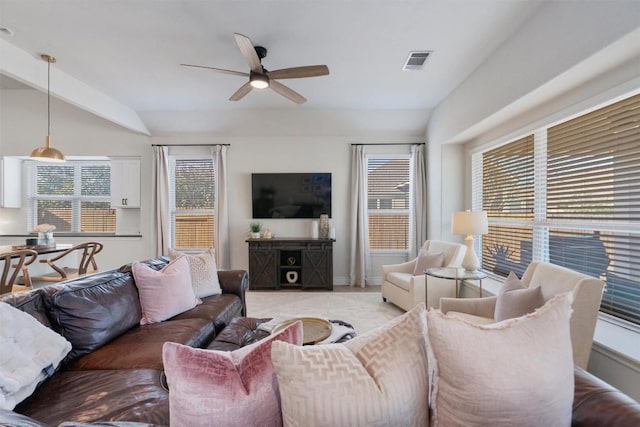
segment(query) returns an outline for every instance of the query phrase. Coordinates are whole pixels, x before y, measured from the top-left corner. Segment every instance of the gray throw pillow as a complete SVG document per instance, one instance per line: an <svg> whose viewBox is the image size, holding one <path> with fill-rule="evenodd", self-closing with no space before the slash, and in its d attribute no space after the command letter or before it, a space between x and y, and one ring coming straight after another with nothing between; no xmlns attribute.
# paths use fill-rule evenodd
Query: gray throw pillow
<svg viewBox="0 0 640 427"><path fill-rule="evenodd" d="M442 252L434 253L428 252L424 247L419 252L416 263L414 268L413 275L422 275L427 268L433 268L442 267L444 263L444 255Z"/></svg>
<svg viewBox="0 0 640 427"><path fill-rule="evenodd" d="M525 315L544 305L545 301L539 286L532 288L526 288L518 278L512 271L507 278L497 297L494 316L496 321L500 321Z"/></svg>

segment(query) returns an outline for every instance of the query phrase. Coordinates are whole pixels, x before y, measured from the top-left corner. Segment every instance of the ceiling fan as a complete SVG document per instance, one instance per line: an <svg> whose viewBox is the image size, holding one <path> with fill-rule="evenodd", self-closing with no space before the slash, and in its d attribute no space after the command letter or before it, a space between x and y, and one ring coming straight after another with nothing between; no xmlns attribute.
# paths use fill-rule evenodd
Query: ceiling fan
<svg viewBox="0 0 640 427"><path fill-rule="evenodd" d="M301 104L305 102L306 98L290 88L277 81L277 79L287 79L313 77L321 76L330 74L327 65L316 65L287 68L269 71L262 66L261 60L267 56L267 49L261 46L254 46L249 37L236 33L234 35L237 44L241 52L246 59L250 67L250 73L199 65L187 64L179 64L183 66L208 69L218 72L246 77L250 80L240 87L228 100L238 101L248 94L253 89L261 89L270 88L279 94L296 103Z"/></svg>

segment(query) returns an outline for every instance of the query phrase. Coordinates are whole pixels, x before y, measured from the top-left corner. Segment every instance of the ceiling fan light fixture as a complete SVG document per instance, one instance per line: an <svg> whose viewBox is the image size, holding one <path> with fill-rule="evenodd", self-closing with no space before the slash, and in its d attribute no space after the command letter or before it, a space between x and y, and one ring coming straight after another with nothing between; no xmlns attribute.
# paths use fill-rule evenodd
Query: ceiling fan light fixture
<svg viewBox="0 0 640 427"><path fill-rule="evenodd" d="M253 88L260 89L265 89L269 87L269 78L267 75L255 73L252 72L250 76L250 83Z"/></svg>
<svg viewBox="0 0 640 427"><path fill-rule="evenodd" d="M66 161L63 153L51 146L50 123L50 69L51 63L55 63L56 61L55 57L44 54L40 57L48 63L47 86L47 121L48 127L45 145L37 148L32 151L30 158L32 160L50 162L64 162Z"/></svg>

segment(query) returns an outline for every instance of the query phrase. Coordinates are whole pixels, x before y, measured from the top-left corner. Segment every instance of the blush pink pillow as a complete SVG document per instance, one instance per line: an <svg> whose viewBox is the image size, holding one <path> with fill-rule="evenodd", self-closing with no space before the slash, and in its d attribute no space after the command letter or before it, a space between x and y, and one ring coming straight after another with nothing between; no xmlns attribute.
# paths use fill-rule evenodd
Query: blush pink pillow
<svg viewBox="0 0 640 427"><path fill-rule="evenodd" d="M297 321L280 332L255 343L232 352L198 349L175 343L168 342L163 345L163 362L169 388L170 416L170 423L172 427L224 426L228 427L265 426L282 426L282 420L279 390L274 368L271 361L271 349L273 341L283 341L297 345L302 345L303 333L302 322Z"/></svg>
<svg viewBox="0 0 640 427"><path fill-rule="evenodd" d="M187 259L183 257L172 261L159 272L139 262L135 262L131 265L135 283L138 289L142 312L141 325L160 322L190 309L203 302L195 297L191 282L190 269Z"/></svg>

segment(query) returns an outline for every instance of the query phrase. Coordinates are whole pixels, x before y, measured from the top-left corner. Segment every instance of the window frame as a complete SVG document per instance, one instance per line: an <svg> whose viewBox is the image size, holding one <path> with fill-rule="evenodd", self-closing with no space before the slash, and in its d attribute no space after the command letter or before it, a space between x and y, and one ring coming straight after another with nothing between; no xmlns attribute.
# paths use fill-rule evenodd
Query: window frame
<svg viewBox="0 0 640 427"><path fill-rule="evenodd" d="M111 186L109 181L109 194L105 196L82 196L82 167L87 166L108 166L111 174L111 162L108 160L68 160L64 163L56 163L32 161L27 161L27 194L28 212L27 231L31 232L38 223L38 201L42 200L47 201L71 201L71 231L56 230L54 234L87 234L114 235L116 232L115 220L113 231L81 231L82 223L81 205L85 202L105 202L109 204L109 208L115 217L115 209L111 208ZM74 171L73 186L73 195L40 195L37 191L37 170L39 166L56 167L54 166L67 167L72 166Z"/></svg>
<svg viewBox="0 0 640 427"><path fill-rule="evenodd" d="M217 165L215 156L204 154L171 154L168 156L169 164L169 202L170 228L171 232L170 241L170 246L175 248L176 244L176 216L177 212L176 205L175 180L176 162L180 160L212 160L214 182L213 209L198 209L180 210L180 214L203 216L211 215L213 218L213 228L211 231L212 249L215 249L215 222L217 218L215 207L218 190L218 183L215 179L216 169ZM176 249L187 252L200 252L211 248L207 247L191 247L187 248L181 247Z"/></svg>
<svg viewBox="0 0 640 427"><path fill-rule="evenodd" d="M381 209L372 211L376 214L385 215L407 215L407 249L383 248L373 249L370 245L370 238L366 239L369 245L368 250L373 254L410 254L413 235L413 219L415 215L412 208L413 204L414 166L411 153L370 153L365 155L366 165L366 180L367 198L366 196L367 206L366 214L368 230L369 220L371 212L369 208L369 193L368 189L369 173L369 162L373 159L385 160L406 159L409 164L409 175L408 180L409 186L407 203L408 205L406 209Z"/></svg>
<svg viewBox="0 0 640 427"><path fill-rule="evenodd" d="M618 233L630 235L632 239L640 238L640 228L638 222L632 220L626 221L616 220L615 217L605 218L600 217L579 219L571 218L565 219L561 218L551 219L547 218L548 192L548 130L576 119L581 119L592 113L609 108L613 105L639 95L635 93L630 93L584 111L539 127L534 132L534 211L532 249L532 261L550 262L551 249L549 243L551 236L555 236L587 235L600 233ZM483 155L489 151L514 142L533 132L527 132L516 138L510 138L506 141L479 148L471 153L472 175L472 206L475 211L483 208L482 194L483 178L482 163ZM616 315L600 311L600 317L608 321L640 333L640 323L620 317ZM496 220L489 218L489 226L503 223L514 224L514 222ZM476 241L476 250L482 251L482 237ZM487 270L487 274L493 278L500 279L504 277ZM608 268L604 276L600 276L607 284L605 276L609 273L615 275L616 271ZM609 239L624 238L614 234ZM619 256L622 252L618 251L611 254ZM601 306L605 305L604 297ZM633 301L629 299L626 304Z"/></svg>

